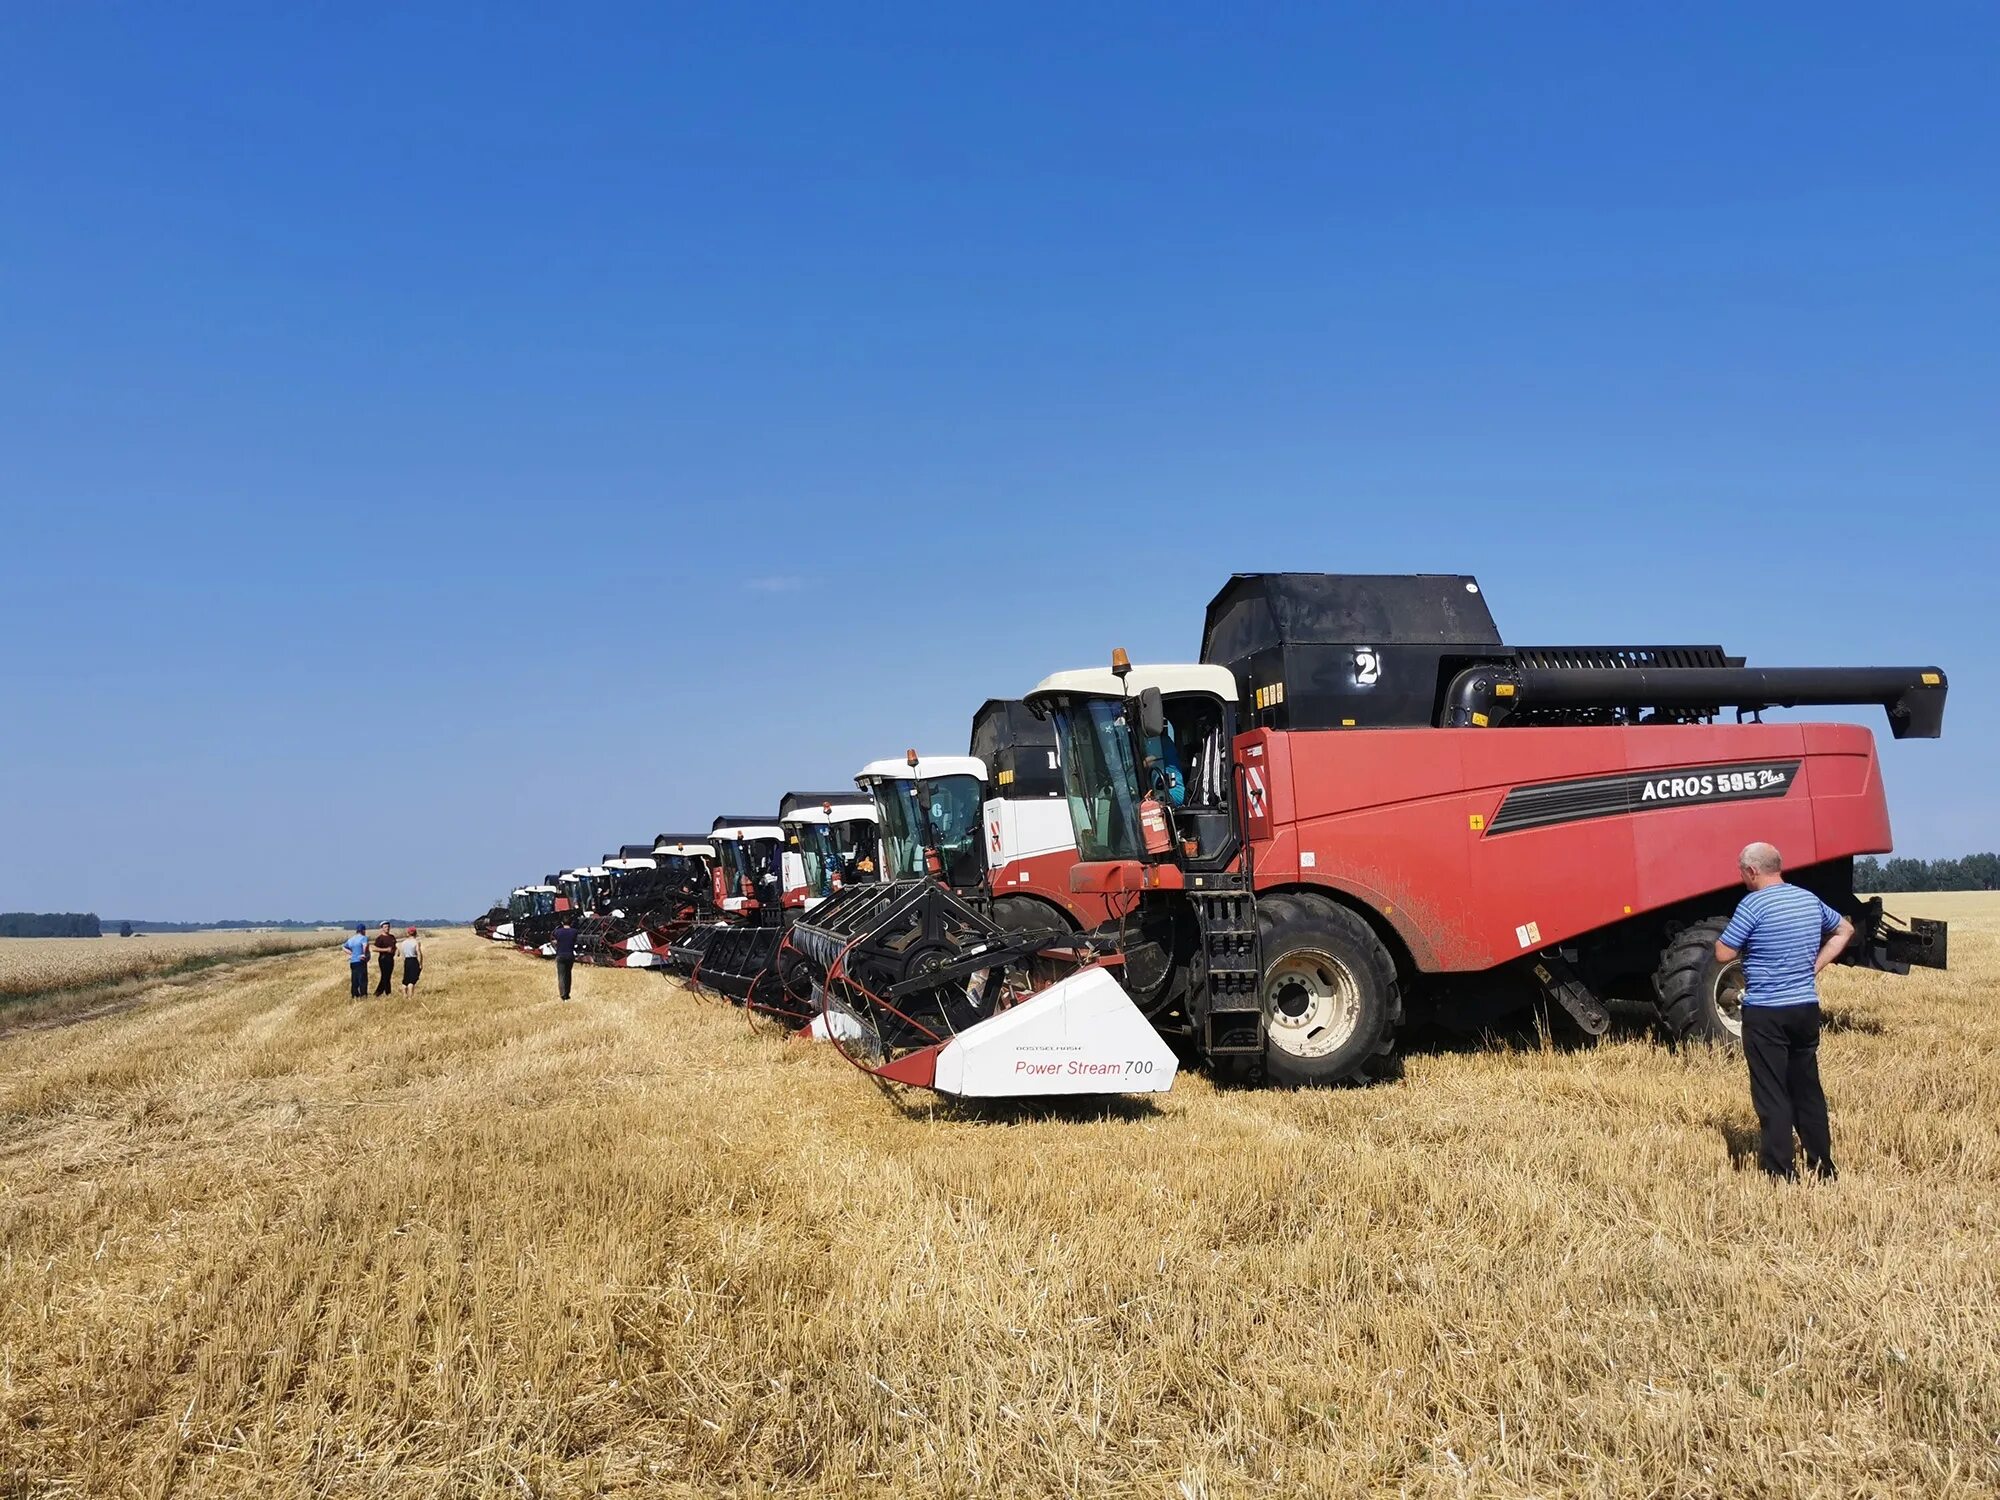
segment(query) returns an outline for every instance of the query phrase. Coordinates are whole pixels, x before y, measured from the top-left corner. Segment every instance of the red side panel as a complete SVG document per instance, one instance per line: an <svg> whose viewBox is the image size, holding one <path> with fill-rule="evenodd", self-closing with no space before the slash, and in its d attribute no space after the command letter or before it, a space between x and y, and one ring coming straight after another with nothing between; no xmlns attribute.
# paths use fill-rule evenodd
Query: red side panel
<svg viewBox="0 0 2000 1500"><path fill-rule="evenodd" d="M1239 764L1263 762L1270 805L1254 850L1259 887L1305 882L1340 887L1385 915L1427 971L1478 971L1639 913L1734 888L1737 852L1753 839L1774 842L1794 866L1889 848L1889 830L1872 737L1864 727L1842 725L1750 724L1539 729L1261 732L1238 739ZM1729 796L1747 767L1760 767L1757 795ZM1532 801L1533 820L1517 810Z"/></svg>
<svg viewBox="0 0 2000 1500"><path fill-rule="evenodd" d="M1850 855L1887 853L1893 849L1890 821L1872 732L1859 725L1811 724L1803 726L1816 838L1821 860Z"/></svg>
<svg viewBox="0 0 2000 1500"><path fill-rule="evenodd" d="M1383 914L1400 934L1421 966L1435 970L1463 966L1468 955L1482 952L1471 932L1479 900L1468 879L1468 810L1457 734L1446 731L1355 731L1273 734L1269 757L1287 767L1290 797L1276 809L1281 821L1269 849L1256 849L1258 885L1293 881L1329 884L1350 893Z"/></svg>
<svg viewBox="0 0 2000 1500"><path fill-rule="evenodd" d="M1108 906L1101 892L1073 890L1070 873L1078 864L1077 851L1070 849L1013 859L993 874L995 897L1013 894L1032 895L1048 901L1070 913L1084 931L1091 930L1108 919Z"/></svg>

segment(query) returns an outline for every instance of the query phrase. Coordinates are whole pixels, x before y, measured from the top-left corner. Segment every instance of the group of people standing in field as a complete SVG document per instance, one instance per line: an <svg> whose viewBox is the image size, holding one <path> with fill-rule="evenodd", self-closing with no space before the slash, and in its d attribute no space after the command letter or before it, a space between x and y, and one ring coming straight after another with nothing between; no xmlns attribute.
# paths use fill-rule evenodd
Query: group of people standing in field
<svg viewBox="0 0 2000 1500"><path fill-rule="evenodd" d="M379 981L373 993L377 997L390 995L395 961L400 956L402 960L402 994L413 995L419 981L423 962L423 950L416 926L409 927L403 937L398 940L389 921L383 921L371 940L363 923L357 923L353 934L341 945L350 960L351 998L366 998L369 961L372 953L379 967Z"/></svg>

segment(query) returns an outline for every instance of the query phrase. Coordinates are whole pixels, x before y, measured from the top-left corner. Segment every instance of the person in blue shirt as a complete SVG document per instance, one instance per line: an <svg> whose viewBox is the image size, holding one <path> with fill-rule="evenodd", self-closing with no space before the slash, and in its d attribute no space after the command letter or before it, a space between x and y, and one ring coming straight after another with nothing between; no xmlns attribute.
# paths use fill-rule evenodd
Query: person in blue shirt
<svg viewBox="0 0 2000 1500"><path fill-rule="evenodd" d="M1739 857L1740 877L1748 890L1715 945L1716 960L1724 966L1741 958L1745 981L1742 1003L1744 1053L1747 1058L1753 1105L1761 1126L1760 1167L1774 1177L1795 1179L1794 1132L1808 1169L1825 1180L1834 1178L1828 1109L1817 1066L1822 1016L1815 980L1821 971L1839 957L1854 933L1852 923L1811 892L1783 881L1781 852L1769 843L1746 845Z"/></svg>
<svg viewBox="0 0 2000 1500"><path fill-rule="evenodd" d="M369 947L365 924L357 924L354 933L341 945L349 957L352 999L365 997L367 990L368 953Z"/></svg>

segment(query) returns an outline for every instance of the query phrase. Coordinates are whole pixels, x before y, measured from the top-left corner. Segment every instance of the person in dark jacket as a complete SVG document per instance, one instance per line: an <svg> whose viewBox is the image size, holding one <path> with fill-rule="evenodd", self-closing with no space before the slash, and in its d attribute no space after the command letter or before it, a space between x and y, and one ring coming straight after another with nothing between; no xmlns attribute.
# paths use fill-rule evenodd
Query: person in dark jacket
<svg viewBox="0 0 2000 1500"><path fill-rule="evenodd" d="M572 976L576 938L577 934L571 916L565 914L553 937L555 963L560 1001L568 1002L571 998Z"/></svg>
<svg viewBox="0 0 2000 1500"><path fill-rule="evenodd" d="M379 982L373 993L377 997L388 996L391 992L393 969L397 945L390 922L383 920L370 945L378 962Z"/></svg>

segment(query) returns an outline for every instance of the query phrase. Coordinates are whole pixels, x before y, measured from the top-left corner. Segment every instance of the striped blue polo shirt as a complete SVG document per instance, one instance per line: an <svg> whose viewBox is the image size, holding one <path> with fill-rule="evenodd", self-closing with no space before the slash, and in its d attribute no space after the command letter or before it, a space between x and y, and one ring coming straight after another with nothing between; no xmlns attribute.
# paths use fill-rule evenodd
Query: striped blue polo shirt
<svg viewBox="0 0 2000 1500"><path fill-rule="evenodd" d="M1813 967L1823 940L1838 927L1841 916L1808 890L1783 882L1745 894L1719 939L1723 945L1741 951L1746 984L1742 1003L1747 1006L1786 1006L1818 1003Z"/></svg>

